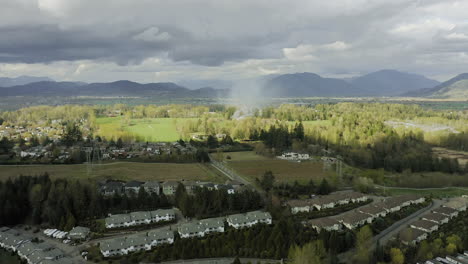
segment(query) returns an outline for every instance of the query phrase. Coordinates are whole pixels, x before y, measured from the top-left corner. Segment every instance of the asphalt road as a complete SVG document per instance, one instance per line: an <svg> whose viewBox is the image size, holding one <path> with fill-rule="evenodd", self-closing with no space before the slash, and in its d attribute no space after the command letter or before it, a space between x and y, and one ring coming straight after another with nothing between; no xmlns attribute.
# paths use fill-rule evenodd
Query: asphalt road
<svg viewBox="0 0 468 264"><path fill-rule="evenodd" d="M429 212L434 209L441 206L444 202L441 200L433 200L431 204L398 221L372 238L372 240L369 244L369 249L370 251L374 250L378 242L383 246L390 239L398 234L402 230L407 227L409 223L417 220L422 215ZM356 249L354 248L343 253L339 254L338 259L339 258L341 262L346 262L346 260L350 260L355 254Z"/></svg>
<svg viewBox="0 0 468 264"><path fill-rule="evenodd" d="M379 240L380 245L385 245L391 238L396 236L399 232L405 228L412 222L416 220L424 214L428 213L434 209L439 207L443 204L443 200L436 200L434 199L430 205L417 211L409 216L397 222L377 235L373 237L373 245L376 245Z"/></svg>

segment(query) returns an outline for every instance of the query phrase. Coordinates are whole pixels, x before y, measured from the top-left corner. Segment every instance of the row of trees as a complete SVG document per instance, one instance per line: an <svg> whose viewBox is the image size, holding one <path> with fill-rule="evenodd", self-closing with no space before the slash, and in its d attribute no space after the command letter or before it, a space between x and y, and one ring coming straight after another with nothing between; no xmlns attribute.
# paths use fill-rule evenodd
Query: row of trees
<svg viewBox="0 0 468 264"><path fill-rule="evenodd" d="M204 218L223 215L224 214L251 211L256 210L262 207L264 203L262 197L256 191L250 190L244 190L241 192L237 192L233 194L229 194L224 190L209 190L206 188L195 188L193 195L188 194L184 185L179 184L175 194L175 200L174 204L181 210L184 216L191 217Z"/></svg>
<svg viewBox="0 0 468 264"><path fill-rule="evenodd" d="M259 194L253 191L247 191L231 195L221 191L211 191L204 189L197 189L194 196L187 195L182 185L178 190L175 201L167 198L164 194L157 195L153 193L147 193L142 187L137 194L116 194L110 197L106 197L102 195L95 184L77 180L73 181L62 179L51 180L47 174L42 176L32 177L21 176L14 179L9 179L5 182L0 182L0 225L11 225L23 223L41 224L46 223L58 228L68 230L77 224L86 224L90 221L104 217L109 213L119 213L140 210L151 210L177 205L186 216L208 217L222 215L233 212L243 212L258 209L262 206L263 202Z"/></svg>

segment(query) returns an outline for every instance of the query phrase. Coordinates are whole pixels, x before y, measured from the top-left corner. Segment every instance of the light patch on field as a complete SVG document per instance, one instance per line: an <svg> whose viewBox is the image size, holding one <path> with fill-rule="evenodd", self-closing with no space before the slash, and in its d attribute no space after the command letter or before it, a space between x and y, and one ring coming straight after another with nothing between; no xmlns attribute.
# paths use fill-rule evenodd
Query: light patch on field
<svg viewBox="0 0 468 264"><path fill-rule="evenodd" d="M435 147L433 148L432 149L433 153L439 157L454 159L457 159L460 165L464 167L465 167L468 162L468 152L458 151L439 147Z"/></svg>
<svg viewBox="0 0 468 264"><path fill-rule="evenodd" d="M276 181L281 182L287 182L292 183L297 180L300 183L306 183L313 179L316 182L320 181L325 175L322 162L315 162L311 161L301 162L294 162L273 158L269 158L255 154L254 152L233 152L225 154L231 156L231 160L227 160L227 164L238 173L242 176L247 177L251 182L255 182L255 178L261 178L266 171L271 170L275 177Z"/></svg>
<svg viewBox="0 0 468 264"><path fill-rule="evenodd" d="M112 138L115 140L120 137L124 138L131 136L135 137L141 141L158 142L171 142L179 140L181 136L177 130L176 123L181 123L189 120L193 120L193 118L155 118L131 119L129 124L124 124L122 117L106 117L102 118L98 118L97 121L98 129L97 134L108 139Z"/></svg>

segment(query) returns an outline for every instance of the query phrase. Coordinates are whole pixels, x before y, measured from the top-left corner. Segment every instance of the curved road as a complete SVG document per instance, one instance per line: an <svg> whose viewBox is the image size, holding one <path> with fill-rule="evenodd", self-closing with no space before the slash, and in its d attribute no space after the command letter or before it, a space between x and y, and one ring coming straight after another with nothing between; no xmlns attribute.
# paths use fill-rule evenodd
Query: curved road
<svg viewBox="0 0 468 264"><path fill-rule="evenodd" d="M431 204L396 222L392 225L381 232L372 238L372 241L370 241L369 250L370 251L374 250L378 241L383 246L393 237L397 235L400 231L407 227L409 223L417 220L422 215L429 212L434 209L440 207L443 203L443 201L434 199ZM343 253L339 254L339 258L341 261L353 259L352 258L355 254L355 247Z"/></svg>

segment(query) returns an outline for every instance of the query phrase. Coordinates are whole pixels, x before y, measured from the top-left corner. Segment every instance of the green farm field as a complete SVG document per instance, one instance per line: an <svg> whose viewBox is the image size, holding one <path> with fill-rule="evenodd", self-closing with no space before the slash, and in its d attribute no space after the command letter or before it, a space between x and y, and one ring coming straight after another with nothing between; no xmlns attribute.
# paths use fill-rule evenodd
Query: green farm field
<svg viewBox="0 0 468 264"><path fill-rule="evenodd" d="M10 177L17 177L21 175L26 175L30 176L39 175L47 172L51 178L86 179L90 178L95 179L137 180L142 181L155 180L159 181L170 180L192 180L209 181L217 183L224 182L226 179L213 171L205 165L194 163L185 163L181 164L177 163L147 163L125 162L115 162L113 163L106 163L99 165L95 165L91 173L88 177L86 164L60 165L6 165L0 166L0 180L4 181Z"/></svg>
<svg viewBox="0 0 468 264"><path fill-rule="evenodd" d="M232 152L228 153L225 153L225 156L229 155L231 159L227 161L227 165L233 169L242 176L246 177L250 182L255 182L255 178L260 178L266 171L271 170L275 177L276 181L292 183L297 180L300 183L306 183L313 179L316 182L320 181L325 175L322 163L309 161L300 163L282 160L274 158L269 158L258 155L253 152Z"/></svg>
<svg viewBox="0 0 468 264"><path fill-rule="evenodd" d="M180 134L177 130L177 123L186 121L187 120L191 120L191 118L155 118L133 119L126 125L122 117L103 117L101 118L97 118L96 124L98 125L98 129L97 134L108 139L116 139L120 137L125 138L125 136L134 136L142 141L159 142L168 142L180 140Z"/></svg>

